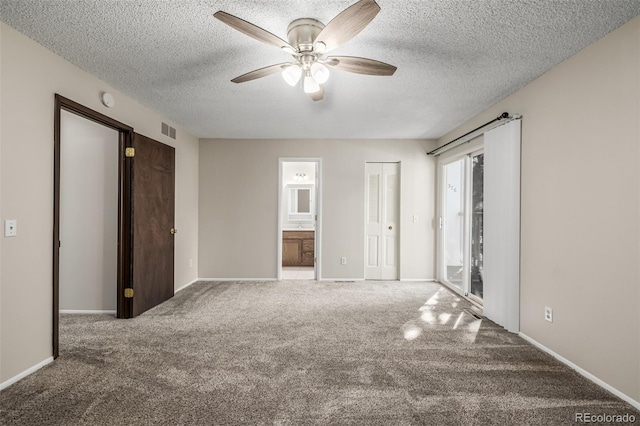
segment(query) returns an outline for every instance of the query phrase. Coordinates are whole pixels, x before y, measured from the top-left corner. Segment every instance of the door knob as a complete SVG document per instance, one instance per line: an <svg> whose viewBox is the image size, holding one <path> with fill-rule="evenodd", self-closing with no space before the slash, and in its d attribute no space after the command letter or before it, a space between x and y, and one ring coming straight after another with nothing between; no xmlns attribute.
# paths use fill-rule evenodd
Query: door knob
<svg viewBox="0 0 640 426"><path fill-rule="evenodd" d="M391 230L392 230L392 226L389 226L388 229Z"/></svg>
<svg viewBox="0 0 640 426"><path fill-rule="evenodd" d="M170 233L173 235L177 233L177 229L173 228L171 228Z"/></svg>

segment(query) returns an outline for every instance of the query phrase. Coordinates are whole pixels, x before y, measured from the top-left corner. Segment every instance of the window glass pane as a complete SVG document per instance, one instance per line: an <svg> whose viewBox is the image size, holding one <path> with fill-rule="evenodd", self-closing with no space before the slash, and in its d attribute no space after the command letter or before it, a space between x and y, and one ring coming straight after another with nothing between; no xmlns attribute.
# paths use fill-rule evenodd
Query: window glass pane
<svg viewBox="0 0 640 426"><path fill-rule="evenodd" d="M472 181L471 228L471 268L470 293L480 298L483 298L483 199L484 165L484 154L480 154L472 157Z"/></svg>
<svg viewBox="0 0 640 426"><path fill-rule="evenodd" d="M445 190L444 243L445 276L448 282L458 287L462 287L464 254L464 168L464 159L459 160L445 165L444 176L445 174Z"/></svg>

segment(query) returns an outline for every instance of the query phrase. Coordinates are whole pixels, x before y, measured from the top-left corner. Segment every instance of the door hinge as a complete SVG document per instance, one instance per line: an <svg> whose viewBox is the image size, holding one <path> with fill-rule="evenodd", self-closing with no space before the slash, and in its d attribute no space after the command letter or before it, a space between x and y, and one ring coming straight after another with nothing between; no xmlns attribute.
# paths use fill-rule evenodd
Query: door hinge
<svg viewBox="0 0 640 426"><path fill-rule="evenodd" d="M125 288L124 291L124 297L127 298L133 298L134 294L134 292L133 288Z"/></svg>
<svg viewBox="0 0 640 426"><path fill-rule="evenodd" d="M134 157L135 155L135 148L131 147L127 147L126 149L125 147L125 157L130 158Z"/></svg>

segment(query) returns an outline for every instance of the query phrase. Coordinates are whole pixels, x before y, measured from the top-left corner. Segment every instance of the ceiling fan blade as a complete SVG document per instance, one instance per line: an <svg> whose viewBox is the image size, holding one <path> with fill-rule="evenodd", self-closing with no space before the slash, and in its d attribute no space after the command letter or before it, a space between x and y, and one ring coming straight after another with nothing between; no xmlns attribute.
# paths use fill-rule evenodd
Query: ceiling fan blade
<svg viewBox="0 0 640 426"><path fill-rule="evenodd" d="M213 16L233 28L255 39L280 48L286 47L292 50L295 50L290 44L273 34L255 25L235 16L222 11L218 11Z"/></svg>
<svg viewBox="0 0 640 426"><path fill-rule="evenodd" d="M377 76L392 76L398 67L382 62L366 58L346 56L332 56L327 58L322 62L326 65L345 71L361 74Z"/></svg>
<svg viewBox="0 0 640 426"><path fill-rule="evenodd" d="M324 97L324 86L322 85L320 85L320 90L316 92L310 94L311 97L313 101L319 101L323 99Z"/></svg>
<svg viewBox="0 0 640 426"><path fill-rule="evenodd" d="M290 63L283 63L279 64L272 65L255 70L242 75L231 80L232 82L236 83L240 83L253 80L277 73L282 71L283 67L290 65Z"/></svg>
<svg viewBox="0 0 640 426"><path fill-rule="evenodd" d="M331 20L318 35L315 40L315 43L322 42L325 46L323 52L327 52L349 41L365 28L374 18L380 10L379 5L373 0L361 0L344 10Z"/></svg>

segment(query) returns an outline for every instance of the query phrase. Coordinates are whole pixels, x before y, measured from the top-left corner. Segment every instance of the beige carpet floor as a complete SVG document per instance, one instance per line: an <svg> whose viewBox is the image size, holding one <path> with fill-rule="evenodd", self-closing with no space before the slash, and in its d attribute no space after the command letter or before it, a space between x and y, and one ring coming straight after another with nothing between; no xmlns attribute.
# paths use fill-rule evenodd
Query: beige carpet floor
<svg viewBox="0 0 640 426"><path fill-rule="evenodd" d="M265 283L240 282L196 283L163 304L134 319L121 321L109 316L62 315L59 359L0 393L0 425L302 425L321 424L344 425L573 425L575 413L635 415L638 424L640 412L519 338L487 320L474 317L467 303L435 283L282 281Z"/></svg>

